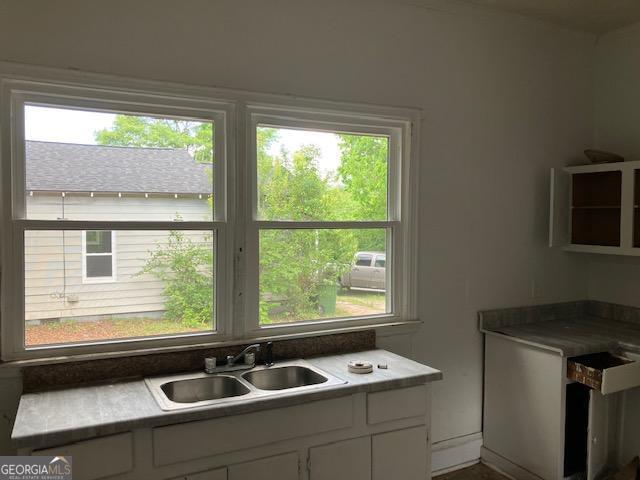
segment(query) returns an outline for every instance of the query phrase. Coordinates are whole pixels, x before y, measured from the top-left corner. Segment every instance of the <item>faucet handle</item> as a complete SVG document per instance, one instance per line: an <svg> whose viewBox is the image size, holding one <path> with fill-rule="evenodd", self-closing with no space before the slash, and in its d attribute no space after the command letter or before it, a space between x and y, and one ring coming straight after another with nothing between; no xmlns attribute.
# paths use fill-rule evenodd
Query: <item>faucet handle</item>
<svg viewBox="0 0 640 480"><path fill-rule="evenodd" d="M205 372L208 373L213 373L216 367L217 362L215 357L208 357L204 359L205 368Z"/></svg>
<svg viewBox="0 0 640 480"><path fill-rule="evenodd" d="M264 355L265 366L270 367L274 365L273 356L273 342L269 341L266 345L266 349L265 356Z"/></svg>

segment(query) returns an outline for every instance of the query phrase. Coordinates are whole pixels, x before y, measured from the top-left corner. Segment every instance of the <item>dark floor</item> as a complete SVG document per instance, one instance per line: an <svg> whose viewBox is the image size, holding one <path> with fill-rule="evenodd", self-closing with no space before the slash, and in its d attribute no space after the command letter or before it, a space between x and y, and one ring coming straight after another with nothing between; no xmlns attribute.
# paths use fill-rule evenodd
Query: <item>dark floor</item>
<svg viewBox="0 0 640 480"><path fill-rule="evenodd" d="M506 480L508 478L482 464L478 464L473 466L435 477L434 480Z"/></svg>

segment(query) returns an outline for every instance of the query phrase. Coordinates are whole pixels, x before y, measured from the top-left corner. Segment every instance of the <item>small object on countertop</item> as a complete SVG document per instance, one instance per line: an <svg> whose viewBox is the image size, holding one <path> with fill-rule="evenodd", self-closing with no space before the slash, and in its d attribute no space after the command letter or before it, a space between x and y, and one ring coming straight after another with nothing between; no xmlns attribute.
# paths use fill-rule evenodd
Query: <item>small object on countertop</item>
<svg viewBox="0 0 640 480"><path fill-rule="evenodd" d="M386 364L378 364L378 369L388 369L388 365Z"/></svg>
<svg viewBox="0 0 640 480"><path fill-rule="evenodd" d="M615 153L592 149L587 149L583 151L587 157L591 162L595 164L606 163L611 163L624 162L625 158Z"/></svg>
<svg viewBox="0 0 640 480"><path fill-rule="evenodd" d="M362 361L351 361L348 365L348 370L350 373L361 374L367 374L373 372L373 366L370 362Z"/></svg>

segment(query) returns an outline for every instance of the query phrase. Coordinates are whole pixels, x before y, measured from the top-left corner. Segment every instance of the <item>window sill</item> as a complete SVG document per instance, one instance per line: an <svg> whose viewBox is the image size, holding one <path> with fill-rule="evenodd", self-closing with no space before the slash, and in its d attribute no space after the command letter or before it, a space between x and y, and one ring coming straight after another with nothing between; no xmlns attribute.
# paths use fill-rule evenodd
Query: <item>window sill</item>
<svg viewBox="0 0 640 480"><path fill-rule="evenodd" d="M15 368L93 360L131 357L152 354L170 353L180 351L187 351L270 341L286 340L368 330L375 330L377 335L385 337L396 335L412 334L418 331L423 322L419 320L379 322L347 326L342 326L291 333L281 332L274 332L268 335L251 335L246 337L194 344L144 348L131 350L123 350L107 352L74 354L28 359L11 360L0 362L0 371L5 368Z"/></svg>

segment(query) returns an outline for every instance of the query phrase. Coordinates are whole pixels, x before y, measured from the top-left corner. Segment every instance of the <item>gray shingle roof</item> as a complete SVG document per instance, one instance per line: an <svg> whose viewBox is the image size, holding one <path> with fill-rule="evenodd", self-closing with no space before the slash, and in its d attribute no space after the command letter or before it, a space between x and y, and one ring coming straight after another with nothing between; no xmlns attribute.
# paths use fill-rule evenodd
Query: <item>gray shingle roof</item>
<svg viewBox="0 0 640 480"><path fill-rule="evenodd" d="M211 194L211 181L204 165L196 163L186 150L162 148L139 148L73 144L33 141L26 141L26 187L28 191L101 192L118 192L204 194Z"/></svg>

